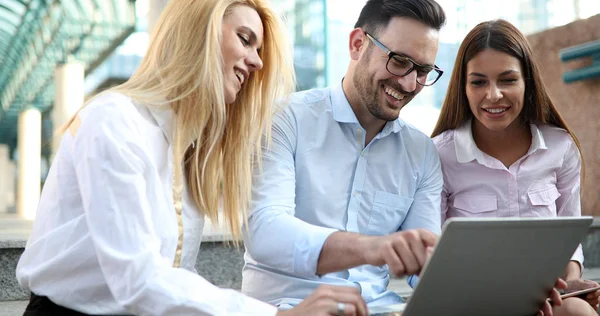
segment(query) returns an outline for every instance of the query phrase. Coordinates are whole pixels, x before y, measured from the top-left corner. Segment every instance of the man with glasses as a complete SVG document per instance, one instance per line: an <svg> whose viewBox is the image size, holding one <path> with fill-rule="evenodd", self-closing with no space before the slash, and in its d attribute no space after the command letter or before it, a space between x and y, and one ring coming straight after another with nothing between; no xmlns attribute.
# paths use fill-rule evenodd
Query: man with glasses
<svg viewBox="0 0 600 316"><path fill-rule="evenodd" d="M403 300L387 288L391 275L401 276L415 274L420 271L440 231L440 196L443 182L437 150L428 136L399 119L400 110L425 87L434 84L443 73L434 63L438 48L438 33L445 20L443 9L434 0L368 0L349 38L351 61L346 75L339 86L294 93L288 106L275 116L270 143L265 149L262 163L257 166L254 178L251 212L245 234L246 253L242 289L244 293L286 309L298 304L321 284L355 286L369 306L399 303ZM333 315L345 310L341 301Z"/></svg>

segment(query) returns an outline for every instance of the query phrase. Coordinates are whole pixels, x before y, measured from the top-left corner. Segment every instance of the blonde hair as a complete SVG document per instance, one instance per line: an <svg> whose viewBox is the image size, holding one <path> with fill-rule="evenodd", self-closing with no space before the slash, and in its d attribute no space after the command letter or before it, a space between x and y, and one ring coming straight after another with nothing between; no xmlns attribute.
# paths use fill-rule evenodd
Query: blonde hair
<svg viewBox="0 0 600 316"><path fill-rule="evenodd" d="M276 110L274 103L293 91L295 83L291 51L282 23L277 15L264 0L172 0L166 5L153 30L149 48L138 69L127 82L110 90L125 94L137 102L152 107L172 106L177 118L174 123L173 140L174 178L185 177L192 198L199 209L213 222L219 223L219 198L223 196L223 217L236 245L240 241L242 221L246 222L251 192L251 180L252 168L261 154L261 140L264 135L269 139L272 115ZM264 32L262 47L259 55L264 64L262 69L251 73L238 94L234 103L225 105L224 94L222 57L220 45L223 19L236 5L246 5L256 10L262 21Z"/></svg>

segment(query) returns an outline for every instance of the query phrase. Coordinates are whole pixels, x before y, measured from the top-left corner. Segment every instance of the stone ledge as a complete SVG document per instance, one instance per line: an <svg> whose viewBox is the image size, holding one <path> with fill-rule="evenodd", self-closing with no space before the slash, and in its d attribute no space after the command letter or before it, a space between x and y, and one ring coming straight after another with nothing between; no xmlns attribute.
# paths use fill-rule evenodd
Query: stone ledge
<svg viewBox="0 0 600 316"><path fill-rule="evenodd" d="M220 287L231 288L239 290L241 286L241 270L243 266L244 247L236 248L226 241L230 240L225 234L209 233L203 239L199 256L196 263L196 270L210 282ZM0 226L0 301L27 300L29 294L19 288L15 278L15 271L18 260L26 244L25 239L7 239ZM586 258L585 265L584 277L600 281L600 219L595 221L582 244ZM392 288L395 292L404 293L404 288ZM398 281L392 281L391 287L399 285Z"/></svg>

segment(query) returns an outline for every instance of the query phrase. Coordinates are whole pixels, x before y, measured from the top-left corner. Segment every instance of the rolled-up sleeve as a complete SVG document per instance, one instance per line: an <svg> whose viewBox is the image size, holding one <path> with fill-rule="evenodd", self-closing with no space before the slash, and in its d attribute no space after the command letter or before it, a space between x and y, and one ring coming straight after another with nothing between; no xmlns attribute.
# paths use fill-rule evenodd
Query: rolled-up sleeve
<svg viewBox="0 0 600 316"><path fill-rule="evenodd" d="M561 168L557 175L557 183L556 185L560 195L556 202L557 215L566 217L573 216L581 216L581 201L580 197L581 183L581 158L577 147L573 141L571 141L563 159L563 163ZM576 261L583 267L584 256L583 255L582 246L579 245L574 254L571 260Z"/></svg>
<svg viewBox="0 0 600 316"><path fill-rule="evenodd" d="M265 146L260 166L256 167L253 179L252 198L252 205L247 227L245 229L245 246L252 259L263 265L304 278L317 278L316 272L319 256L326 239L337 230L309 224L295 217L295 164L294 160L297 136L297 126L292 113L288 107L276 116L272 129L272 138L270 144Z"/></svg>
<svg viewBox="0 0 600 316"><path fill-rule="evenodd" d="M158 172L147 153L151 149L144 145L145 136L128 119L119 106L108 106L99 113L88 112L89 116L82 118L82 123L75 137L73 148L77 179L85 211L86 221L102 273L115 300L130 313L137 315L276 315L276 308L245 296L235 291L218 288L200 276L188 270L172 267L173 259L161 255L161 240L157 231L157 214L172 210L158 209L149 203L149 194L165 194L156 190L161 186L153 182L153 174Z"/></svg>

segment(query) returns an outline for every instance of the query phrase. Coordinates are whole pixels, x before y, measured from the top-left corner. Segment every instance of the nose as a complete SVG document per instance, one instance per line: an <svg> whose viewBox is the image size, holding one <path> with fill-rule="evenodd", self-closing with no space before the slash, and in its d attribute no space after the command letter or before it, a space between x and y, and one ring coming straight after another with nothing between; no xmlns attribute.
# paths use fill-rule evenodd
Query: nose
<svg viewBox="0 0 600 316"><path fill-rule="evenodd" d="M253 51L248 55L246 59L246 63L249 69L250 72L259 70L263 68L263 63L258 53L259 52L255 50L251 50Z"/></svg>
<svg viewBox="0 0 600 316"><path fill-rule="evenodd" d="M487 95L488 100L489 100L492 102L496 102L502 98L503 96L502 92L495 83L490 83Z"/></svg>
<svg viewBox="0 0 600 316"><path fill-rule="evenodd" d="M415 91L417 87L417 81L416 83L417 77L417 72L415 71L411 71L410 73L402 77L398 77L398 81L399 83L405 91L410 93L411 92Z"/></svg>

